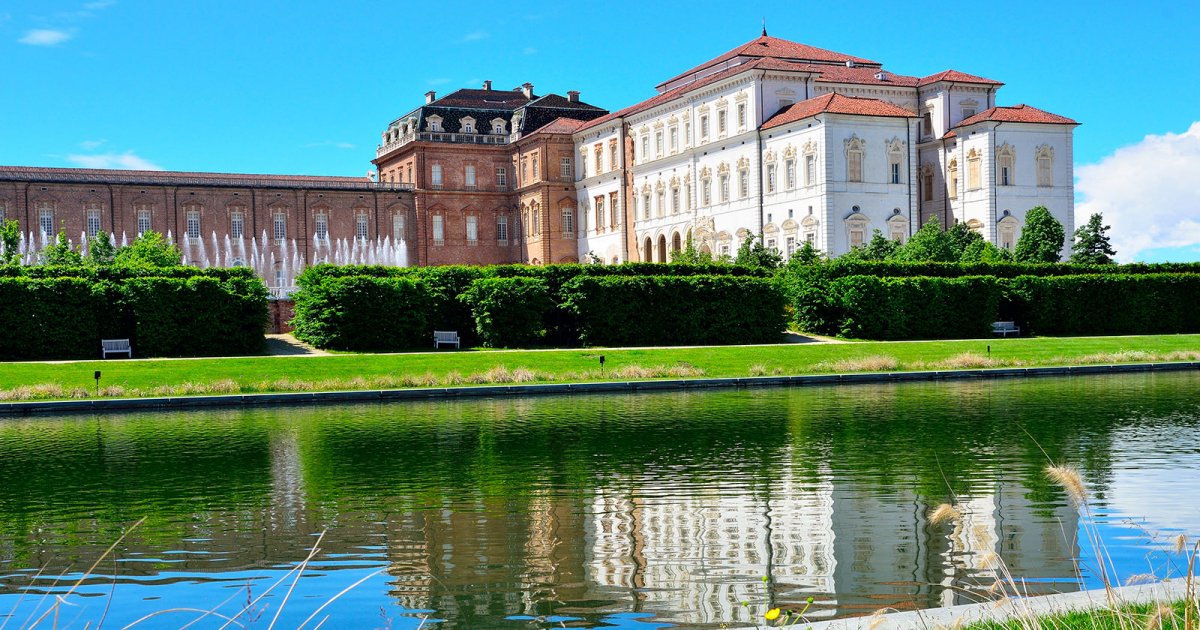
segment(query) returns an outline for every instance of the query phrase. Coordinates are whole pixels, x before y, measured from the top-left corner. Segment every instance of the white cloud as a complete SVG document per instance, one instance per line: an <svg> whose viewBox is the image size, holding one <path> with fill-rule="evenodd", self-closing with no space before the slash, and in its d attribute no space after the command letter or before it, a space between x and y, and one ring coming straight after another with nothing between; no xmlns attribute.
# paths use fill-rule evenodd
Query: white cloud
<svg viewBox="0 0 1200 630"><path fill-rule="evenodd" d="M536 53L537 49L533 47L525 47L523 50L523 54L526 55L532 55Z"/></svg>
<svg viewBox="0 0 1200 630"><path fill-rule="evenodd" d="M80 142L80 147L84 149L89 151L94 150L98 148L107 142L104 138L99 140L88 140Z"/></svg>
<svg viewBox="0 0 1200 630"><path fill-rule="evenodd" d="M1142 141L1121 148L1097 163L1078 167L1076 189L1082 200L1076 207L1076 224L1081 226L1093 213L1102 213L1106 224L1112 226L1109 235L1121 261L1148 259L1156 256L1152 251L1200 246L1200 154L1200 121L1196 121L1184 134L1147 135Z"/></svg>
<svg viewBox="0 0 1200 630"><path fill-rule="evenodd" d="M491 35L487 31L480 30L474 31L463 36L460 40L460 42L466 42L479 41L487 38Z"/></svg>
<svg viewBox="0 0 1200 630"><path fill-rule="evenodd" d="M53 46L59 44L72 38L72 34L66 31L50 29L34 29L27 32L18 42L24 44L38 46Z"/></svg>
<svg viewBox="0 0 1200 630"><path fill-rule="evenodd" d="M324 141L320 142L314 142L301 145L301 148L309 148L332 147L340 149L351 149L356 148L356 145L352 143L341 141Z"/></svg>
<svg viewBox="0 0 1200 630"><path fill-rule="evenodd" d="M115 153L84 155L66 155L67 160L83 168L134 170L166 170L160 166L136 155L131 150L124 153Z"/></svg>

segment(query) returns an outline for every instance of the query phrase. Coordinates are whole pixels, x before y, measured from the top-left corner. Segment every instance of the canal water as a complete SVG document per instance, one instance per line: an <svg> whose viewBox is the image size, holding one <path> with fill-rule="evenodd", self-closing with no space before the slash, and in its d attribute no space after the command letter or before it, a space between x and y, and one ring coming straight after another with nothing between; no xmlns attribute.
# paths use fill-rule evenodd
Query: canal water
<svg viewBox="0 0 1200 630"><path fill-rule="evenodd" d="M756 622L769 607L804 608L809 620L963 603L985 598L998 575L1010 574L1026 593L1069 591L1101 584L1094 533L1122 580L1136 574L1179 575L1183 558L1170 550L1174 535L1200 533L1200 375L1195 372L1105 376L448 401L32 418L0 421L0 627L121 627L149 616L139 627L220 628L228 618L243 626L309 627L452 628L716 628ZM1089 489L1089 503L1079 509L1043 473L1048 461L1077 465ZM963 514L955 523L931 524L930 510L953 500Z"/></svg>

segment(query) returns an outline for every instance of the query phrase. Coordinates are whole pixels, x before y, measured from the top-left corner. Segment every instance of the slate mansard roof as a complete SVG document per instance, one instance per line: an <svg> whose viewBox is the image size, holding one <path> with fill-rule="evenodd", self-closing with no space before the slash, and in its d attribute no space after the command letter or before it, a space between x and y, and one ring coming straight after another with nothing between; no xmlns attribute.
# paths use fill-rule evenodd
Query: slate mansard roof
<svg viewBox="0 0 1200 630"><path fill-rule="evenodd" d="M461 131L463 118L469 117L474 119L477 131L490 129L491 121L497 118L504 119L506 132L531 133L560 118L568 118L583 121L591 120L607 114L606 110L578 100L572 100L557 94L538 96L532 93L528 96L521 90L461 89L418 108L389 125L389 129L408 119L416 118L416 129L426 131L428 118L435 115L442 119L441 127L445 132L456 133ZM508 128L515 114L520 114L519 129Z"/></svg>

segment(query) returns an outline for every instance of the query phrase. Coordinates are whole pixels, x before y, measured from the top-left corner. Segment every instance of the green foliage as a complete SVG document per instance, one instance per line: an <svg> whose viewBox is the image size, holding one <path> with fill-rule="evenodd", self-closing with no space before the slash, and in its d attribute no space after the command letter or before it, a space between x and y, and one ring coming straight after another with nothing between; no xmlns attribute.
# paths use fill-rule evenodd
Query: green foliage
<svg viewBox="0 0 1200 630"><path fill-rule="evenodd" d="M54 266L77 266L82 264L82 255L72 246L64 232L60 232L55 242L45 247L42 251L40 257L42 264Z"/></svg>
<svg viewBox="0 0 1200 630"><path fill-rule="evenodd" d="M263 335L267 318L267 290L261 281L233 279L224 282L214 277L196 276L189 278L138 277L125 280L122 289L133 325L132 339L135 352L141 356L224 356L259 353L262 349Z"/></svg>
<svg viewBox="0 0 1200 630"><path fill-rule="evenodd" d="M670 260L673 263L686 264L709 264L715 262L711 252L698 250L695 246L692 236L689 231L684 248L678 251L674 251L670 253Z"/></svg>
<svg viewBox="0 0 1200 630"><path fill-rule="evenodd" d="M1099 212L1091 215L1087 223L1077 229L1074 234L1074 240L1073 251L1069 259L1071 263L1084 264L1112 264L1116 252L1112 247L1107 231L1112 227L1103 224L1103 217Z"/></svg>
<svg viewBox="0 0 1200 630"><path fill-rule="evenodd" d="M1041 335L1122 335L1184 333L1200 331L1200 309L1195 308L1200 301L1200 273L1164 273L1135 275L1100 275L1043 277L1021 276L1009 282L1017 318L1030 333Z"/></svg>
<svg viewBox="0 0 1200 630"><path fill-rule="evenodd" d="M0 222L0 264L9 265L19 263L20 250L19 250L21 237L19 225L17 221L12 219L8 219Z"/></svg>
<svg viewBox="0 0 1200 630"><path fill-rule="evenodd" d="M960 263L973 264L978 263L989 264L1012 263L1013 259L1012 253L1005 249L999 248L982 238L978 238L966 245L960 258Z"/></svg>
<svg viewBox="0 0 1200 630"><path fill-rule="evenodd" d="M531 277L507 277L503 278L484 278L473 281L467 291L460 295L460 300L469 306L474 316L476 333L484 344L493 347L526 347L541 343L546 336L546 315L556 306L552 300L545 280Z"/></svg>
<svg viewBox="0 0 1200 630"><path fill-rule="evenodd" d="M114 256L114 264L125 266L173 267L181 266L182 261L182 254L177 245L167 242L162 234L152 231L146 231L126 247L122 247Z"/></svg>
<svg viewBox="0 0 1200 630"><path fill-rule="evenodd" d="M111 265L114 261L117 249L112 242L108 233L100 231L89 241L88 254L88 263L95 266L104 266Z"/></svg>
<svg viewBox="0 0 1200 630"><path fill-rule="evenodd" d="M853 248L847 253L842 255L839 259L847 260L880 261L894 259L901 247L897 241L885 237L881 231L877 229L873 231L871 240L866 244ZM806 246L812 246L806 242Z"/></svg>
<svg viewBox="0 0 1200 630"><path fill-rule="evenodd" d="M987 336L998 311L1002 290L994 277L926 278L890 278L870 276L848 276L833 281L830 290L835 307L841 314L838 333L848 337L884 340L970 338Z"/></svg>
<svg viewBox="0 0 1200 630"><path fill-rule="evenodd" d="M739 247L734 263L738 265L742 265L774 272L783 262L781 253L775 247L767 247L764 243L762 234L752 235Z"/></svg>
<svg viewBox="0 0 1200 630"><path fill-rule="evenodd" d="M788 260L788 265L796 264L799 265L812 265L821 263L827 261L828 257L820 250L815 247L811 241L805 240L802 246L793 253L792 257Z"/></svg>
<svg viewBox="0 0 1200 630"><path fill-rule="evenodd" d="M295 317L292 321L296 337L318 347L362 351L393 351L431 344L431 331L438 325L429 326L428 313L436 312L429 285L408 278L360 276L328 277L318 283L310 283L295 294Z"/></svg>
<svg viewBox="0 0 1200 630"><path fill-rule="evenodd" d="M957 249L956 239L949 233L942 230L936 220L931 220L921 227L895 254L895 260L909 262L957 262L962 252Z"/></svg>
<svg viewBox="0 0 1200 630"><path fill-rule="evenodd" d="M1052 263L1059 262L1065 239L1064 228L1051 214L1045 206L1037 206L1026 214L1025 223L1015 248L1014 257L1017 262L1038 263Z"/></svg>
<svg viewBox="0 0 1200 630"><path fill-rule="evenodd" d="M0 337L0 359L59 359L93 357L99 352L101 323L106 302L105 288L82 278L52 278L2 277L0 281L0 327L4 332Z"/></svg>
<svg viewBox="0 0 1200 630"><path fill-rule="evenodd" d="M563 287L563 306L578 318L581 341L586 345L616 346L623 345L671 345L756 343L777 341L785 327L784 295L772 280L760 278L700 275L696 276L591 277L582 275Z"/></svg>

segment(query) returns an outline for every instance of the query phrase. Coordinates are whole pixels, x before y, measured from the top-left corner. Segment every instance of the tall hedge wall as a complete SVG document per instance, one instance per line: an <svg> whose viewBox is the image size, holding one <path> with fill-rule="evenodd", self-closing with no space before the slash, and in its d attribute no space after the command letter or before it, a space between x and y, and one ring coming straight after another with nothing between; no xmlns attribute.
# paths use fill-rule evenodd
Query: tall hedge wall
<svg viewBox="0 0 1200 630"><path fill-rule="evenodd" d="M483 278L477 280L459 297L471 310L474 316L476 334L483 343L492 347L527 347L543 343L546 337L548 314L556 309L545 280L531 277L509 277L505 278Z"/></svg>
<svg viewBox="0 0 1200 630"><path fill-rule="evenodd" d="M759 343L778 341L786 325L783 295L771 280L751 277L699 275L695 276L579 276L563 287L563 306L578 318L581 341L587 345L667 345Z"/></svg>
<svg viewBox="0 0 1200 630"><path fill-rule="evenodd" d="M81 278L39 278L5 277L0 280L0 360L79 358L95 356L98 352L103 310L106 300L104 288Z"/></svg>
<svg viewBox="0 0 1200 630"><path fill-rule="evenodd" d="M1192 333L1200 332L1200 274L1172 274L1041 277L1024 276L1009 281L1015 316L1029 333L1041 335L1110 335Z"/></svg>
<svg viewBox="0 0 1200 630"><path fill-rule="evenodd" d="M331 277L303 289L295 295L294 333L297 338L322 348L364 351L393 351L415 347L433 342L427 316L434 302L429 286L408 278L361 276Z"/></svg>
<svg viewBox="0 0 1200 630"><path fill-rule="evenodd" d="M834 280L831 289L836 311L840 316L839 334L847 337L884 340L917 339L978 338L989 335L991 323L996 320L1003 289L997 280L991 277L934 278L928 277L898 278L883 278L872 276L850 276Z"/></svg>
<svg viewBox="0 0 1200 630"><path fill-rule="evenodd" d="M189 278L162 277L131 278L124 281L122 287L126 307L133 321L132 340L134 351L140 356L209 356L251 354L262 350L267 312L267 290L261 281L235 278L223 282L214 277L198 276Z"/></svg>

